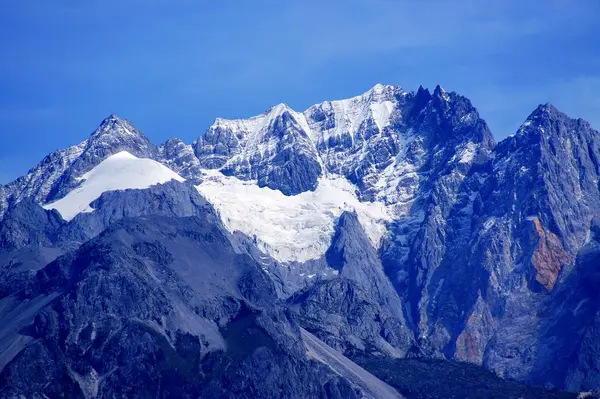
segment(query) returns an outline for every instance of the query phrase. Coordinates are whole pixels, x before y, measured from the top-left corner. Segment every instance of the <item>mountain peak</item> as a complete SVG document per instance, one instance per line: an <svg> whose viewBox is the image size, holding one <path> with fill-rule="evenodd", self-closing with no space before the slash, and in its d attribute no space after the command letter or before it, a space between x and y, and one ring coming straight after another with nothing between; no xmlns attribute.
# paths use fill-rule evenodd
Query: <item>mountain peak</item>
<svg viewBox="0 0 600 399"><path fill-rule="evenodd" d="M276 118L280 116L286 112L296 112L290 107L284 103L280 103L278 104L273 106L268 109L265 113L267 115L271 118Z"/></svg>
<svg viewBox="0 0 600 399"><path fill-rule="evenodd" d="M126 121L115 114L111 114L104 118L99 125L99 128L106 127L110 127L118 124L122 124L126 122Z"/></svg>
<svg viewBox="0 0 600 399"><path fill-rule="evenodd" d="M122 120L119 116L113 113L112 113L105 118L105 120L118 120L118 121Z"/></svg>
<svg viewBox="0 0 600 399"><path fill-rule="evenodd" d="M432 97L430 92L429 89L425 88L421 85L420 85L416 93L415 94L415 98L421 100L418 102L422 102L424 103L428 102L431 98Z"/></svg>
<svg viewBox="0 0 600 399"><path fill-rule="evenodd" d="M535 132L544 133L544 129L540 129L540 125L544 125L546 121L555 119L560 118L568 118L565 114L561 113L556 107L549 103L544 103L546 104L541 104L530 114L522 125L517 134L525 134L529 132ZM537 127L536 129L532 129L531 127Z"/></svg>
<svg viewBox="0 0 600 399"><path fill-rule="evenodd" d="M588 122L580 118L573 118L561 111L549 102L544 104L540 104L527 118L519 130L518 133L522 132L523 128L531 125L539 127L544 124L546 130L550 129L550 122L556 122L571 126L571 130L580 128L590 132L596 132ZM539 131L543 133L545 131Z"/></svg>
<svg viewBox="0 0 600 399"><path fill-rule="evenodd" d="M113 139L120 138L127 140L132 139L145 138L145 136L130 122L126 119L121 118L115 114L111 114L101 122L96 130L92 133L90 137L92 141L103 140L112 137Z"/></svg>
<svg viewBox="0 0 600 399"><path fill-rule="evenodd" d="M533 116L538 116L546 114L551 114L560 113L560 112L555 106L550 103L544 103L546 104L541 104L531 113L530 117Z"/></svg>
<svg viewBox="0 0 600 399"><path fill-rule="evenodd" d="M449 97L446 91L438 84L435 88L434 91L433 96L439 98L443 99L444 101L448 101L449 99Z"/></svg>
<svg viewBox="0 0 600 399"><path fill-rule="evenodd" d="M391 85L387 84L377 83L369 90L369 92L374 93L383 93L384 91L395 90L401 90L401 86Z"/></svg>
<svg viewBox="0 0 600 399"><path fill-rule="evenodd" d="M367 98L374 102L392 101L397 93L403 92L403 89L399 86L390 85L378 83L360 97Z"/></svg>
<svg viewBox="0 0 600 399"><path fill-rule="evenodd" d="M331 245L326 254L326 258L329 266L337 270L342 270L344 265L352 261L356 254L366 252L370 248L372 251L372 246L358 219L358 216L355 211L344 211L340 216L336 224L335 233L332 238ZM365 255L356 258L361 259L365 259Z"/></svg>
<svg viewBox="0 0 600 399"><path fill-rule="evenodd" d="M234 130L250 130L259 129L264 123L275 119L287 112L293 115L297 113L286 103L281 103L276 105L272 106L262 113L256 116L251 117L247 119L230 119L219 117L215 118L214 122L209 129L215 127L228 127Z"/></svg>
<svg viewBox="0 0 600 399"><path fill-rule="evenodd" d="M120 125L131 124L125 120L121 118L115 114L110 114L110 115L103 119L94 133L100 133L105 132L111 129L116 126Z"/></svg>
<svg viewBox="0 0 600 399"><path fill-rule="evenodd" d="M389 87L389 85L385 85L380 83L376 83L371 90L375 92L378 91L382 91L385 87Z"/></svg>

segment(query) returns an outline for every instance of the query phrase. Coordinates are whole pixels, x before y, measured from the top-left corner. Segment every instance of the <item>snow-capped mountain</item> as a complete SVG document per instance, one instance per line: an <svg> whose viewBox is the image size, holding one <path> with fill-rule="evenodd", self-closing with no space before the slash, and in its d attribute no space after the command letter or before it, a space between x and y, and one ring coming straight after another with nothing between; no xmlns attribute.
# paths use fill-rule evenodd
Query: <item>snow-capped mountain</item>
<svg viewBox="0 0 600 399"><path fill-rule="evenodd" d="M0 201L0 216L4 213L7 207L29 197L40 203L44 204L61 198L79 184L80 179L83 175L108 157L122 151L127 151L131 154L141 158L159 159L157 148L136 128L129 121L121 119L114 115L110 115L98 127L89 138L78 144L63 150L59 150L47 156L24 176L5 186L4 191L5 204L3 208Z"/></svg>
<svg viewBox="0 0 600 399"><path fill-rule="evenodd" d="M408 93L396 86L377 85L364 94L350 99L318 104L299 114L283 104L273 107L263 114L246 120L226 120L218 118L195 143L195 157L190 146L174 138L156 148L132 124L113 115L103 121L89 139L74 147L53 153L26 176L5 187L7 205L29 196L48 207L52 203L66 203L61 199L70 189L79 185L90 170L108 157L122 151L162 163L186 179L200 182L198 188L223 215L227 226L255 239L260 249L282 262L304 262L324 255L332 236L336 219L344 210L356 211L373 244L379 248L388 223L393 220L407 224L420 223L423 214L413 205L428 190L423 188L432 172L427 169L434 163L448 165L450 156L464 170L493 142L483 123L481 138L470 139L471 126L482 122L468 100L437 87L433 96L421 87L417 93ZM450 127L448 110L461 113L458 125L468 134L457 133L459 142L451 142L453 131L441 132L443 122ZM137 182L129 183L125 181L114 182L116 188L140 188ZM249 191L244 201L238 200L243 190ZM85 192L90 183L84 184L76 190ZM462 147L456 155L453 146ZM449 135L442 140L435 135ZM274 201L278 206L264 206ZM101 192L96 192L91 199L97 198ZM262 216L248 218L253 213ZM282 226L274 230L270 226Z"/></svg>
<svg viewBox="0 0 600 399"><path fill-rule="evenodd" d="M382 225L393 220L409 226L421 222L432 183L440 179L461 179L474 162L483 162L489 155L494 142L486 126L468 100L454 93L447 94L438 86L433 95L421 87L417 93L408 93L396 86L377 85L362 95L349 99L318 104L299 114L282 103L259 116L244 120L217 120L197 142L196 152L203 167L220 171L198 186L202 193L212 198L215 207L225 215L225 224L256 239L263 250L281 261L305 261L323 255L331 239L335 219L345 210L355 209L377 248L381 244ZM272 217L257 209L256 205L274 203L278 205L262 206L270 209ZM322 200L326 187L345 187L345 189L326 193L327 203ZM236 200L247 187L253 192L242 201ZM268 226L282 226L286 234L273 230ZM365 206L380 210L376 212L362 212ZM274 201L278 194L272 190L279 190L285 195ZM318 216L324 212L314 209L325 209L331 216ZM247 217L258 212L262 217ZM237 179L226 179L220 175L231 176ZM280 245L274 245L272 234ZM416 232L408 226L409 234Z"/></svg>
<svg viewBox="0 0 600 399"><path fill-rule="evenodd" d="M187 180L196 181L202 176L202 171L199 160L194 153L193 146L185 143L179 139L174 138L168 140L158 147L161 162Z"/></svg>
<svg viewBox="0 0 600 399"><path fill-rule="evenodd" d="M129 122L112 115L84 142L49 155L26 175L0 189L0 293L6 292L0 311L6 317L24 306L16 296L23 289L29 294L26 317L45 334L56 334L45 317L62 317L63 308L47 305L59 294L68 309L86 309L74 287L84 286L91 296L98 259L107 256L121 278L149 288L150 297L162 299L150 310L121 307L115 311L124 320L143 320L177 349L176 331L207 339L208 324L221 326L210 337L228 340L227 331L250 309L261 309L270 316L247 322L250 330L266 328L268 335L256 339L270 348L278 347L290 357L262 354L285 364L277 376L295 370L313 380L297 343L313 354L320 343L347 356L420 356L461 360L481 365L504 377L575 390L600 388L600 374L584 351L594 351L600 339L593 322L600 314L586 282L595 272L591 260L597 238L593 221L600 213L600 134L583 121L571 119L548 104L538 107L514 135L496 144L486 124L468 99L437 86L433 92L421 87L414 93L389 85L379 85L351 99L324 102L299 112L282 103L253 118L232 120L217 119L192 145L175 138L155 147ZM21 337L12 323L0 335L0 376L18 371L34 354L30 341ZM85 322L61 321L73 347L80 351L77 334L89 325L108 325L106 320L87 318ZM372 389L349 377L334 383L329 374L316 385L331 383L342 393L346 382L363 393ZM563 328L554 321L553 309L562 321L581 311L590 322L578 322L579 328ZM227 276L218 268L228 266L241 261L249 274ZM93 387L94 374L89 369L77 371L79 386ZM259 383L250 366L240 364L246 383ZM193 272L196 262L210 268L204 283ZM562 367L555 364L570 343L569 358ZM296 387L294 393L320 392L317 386ZM223 350L216 340L206 345L206 352ZM64 353L65 368L78 363ZM202 218L188 229L184 218ZM219 242L216 252L201 252L212 245ZM91 275L78 275L82 263ZM39 285L51 281L54 292ZM135 261L146 268L129 269ZM127 261L108 256L113 251ZM212 225L210 232L196 223ZM222 298L214 290L228 292Z"/></svg>
<svg viewBox="0 0 600 399"><path fill-rule="evenodd" d="M279 190L286 195L292 195L316 189L319 177L324 171L314 144L310 139L309 130L303 115L297 113L283 103L273 107L263 114L246 120L231 120L218 119L197 142L196 151L201 164L209 168L218 168L223 174L245 180L255 180L260 187L267 187Z"/></svg>
<svg viewBox="0 0 600 399"><path fill-rule="evenodd" d="M88 172L77 178L82 183L59 200L44 205L44 209L57 209L65 221L71 221L78 213L94 211L89 205L105 192L110 191L129 189L144 189L156 184L160 184L173 180L184 182L183 178L159 162L145 158L138 158L126 151L121 151L105 159Z"/></svg>

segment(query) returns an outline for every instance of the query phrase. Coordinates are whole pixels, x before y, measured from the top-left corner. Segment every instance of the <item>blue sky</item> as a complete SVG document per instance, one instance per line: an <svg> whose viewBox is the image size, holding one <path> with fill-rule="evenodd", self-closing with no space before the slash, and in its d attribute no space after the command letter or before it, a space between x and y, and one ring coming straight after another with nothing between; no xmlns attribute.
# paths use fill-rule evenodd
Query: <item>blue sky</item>
<svg viewBox="0 0 600 399"><path fill-rule="evenodd" d="M277 103L286 102L298 111L323 100L343 98L362 93L378 82L398 85L413 91L421 84L432 89L436 84L469 97L489 124L498 140L513 132L539 103L551 102L571 116L584 118L600 129L600 0L414 1L372 0L287 1L97 0L0 0L0 183L5 183L24 173L50 151L83 141L104 117L113 112L130 120L156 143L175 136L190 142L198 137L216 117L250 117Z"/></svg>

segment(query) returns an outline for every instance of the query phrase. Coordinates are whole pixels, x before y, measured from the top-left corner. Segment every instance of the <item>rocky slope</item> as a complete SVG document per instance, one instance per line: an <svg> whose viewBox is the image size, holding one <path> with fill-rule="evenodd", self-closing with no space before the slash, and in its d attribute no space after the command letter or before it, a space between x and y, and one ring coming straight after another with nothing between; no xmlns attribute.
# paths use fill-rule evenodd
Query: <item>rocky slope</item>
<svg viewBox="0 0 600 399"><path fill-rule="evenodd" d="M17 291L0 299L0 316L4 322L0 331L0 392L3 397L19 396L36 397L66 395L73 397L152 396L175 397L328 397L390 397L396 391L365 372L359 378L345 369L362 370L339 354L332 361L314 354L314 341L306 344L299 327L278 302L273 283L260 266L248 255L236 253L227 235L210 210L197 207L197 217L142 216L125 218L113 223L98 236L53 261L40 270Z"/></svg>
<svg viewBox="0 0 600 399"><path fill-rule="evenodd" d="M598 213L598 134L585 123L568 118L549 105L540 107L530 116L516 135L505 140L495 148L489 161L473 171L463 183L460 198L441 223L434 221L429 239L434 238L434 243L419 243L417 255L408 262L407 275L414 278L408 290L418 288L411 300L419 321L418 331L424 343L436 354L482 364L503 376L524 380L535 374L541 358L548 354L537 351L537 344L544 333L540 330L544 315L553 314L552 299L561 285L569 283L569 275L574 271L575 259L589 234L591 218ZM565 387L566 381L545 381ZM427 275L426 283L421 286L419 276Z"/></svg>
<svg viewBox="0 0 600 399"><path fill-rule="evenodd" d="M132 124L112 115L83 143L50 155L24 177L0 188L0 284L9 314L26 301L32 315L54 306L65 287L42 295L32 288L52 263L97 249L86 246L109 231L124 218L162 217L165 231L185 223L181 217L203 217L221 231L229 245L221 251L249 257L270 288L263 300L277 306L257 305L253 299L235 297L266 314L264 321L284 330L296 345L305 345L298 326L304 327L315 350L322 343L347 356L428 357L465 361L483 366L504 377L571 390L594 389L600 385L594 354L600 338L594 325L597 314L594 296L596 216L600 216L600 135L584 121L570 118L548 104L538 107L514 135L496 144L488 128L468 99L439 87L408 92L396 86L379 85L352 99L323 102L298 113L283 103L254 118L234 120L217 119L192 146L174 138L155 148ZM90 206L75 209L71 222L65 213L38 208L88 190L91 178L125 151L139 164L151 160L178 174L166 179L152 175L147 188L124 180L89 197ZM351 379L328 382L322 379L313 388L348 396L362 385ZM31 336L20 334L3 350L14 357L30 346ZM313 379L298 351L281 361ZM38 349L69 369L73 367L63 344L61 351ZM140 277L130 269L141 257L123 251L126 280ZM234 296L228 288L220 286L205 299L220 308L222 290ZM79 302L72 301L55 312L73 317ZM176 299L188 306L204 288L189 297ZM235 283L235 273L221 278ZM127 188L145 188L140 190L112 191ZM31 324L19 318L21 327Z"/></svg>
<svg viewBox="0 0 600 399"><path fill-rule="evenodd" d="M196 153L202 165L209 168L219 168L225 175L237 177L244 180L256 180L259 186L277 189L287 195L292 195L316 188L318 178L323 171L318 158L318 154L308 135L308 128L303 116L297 113L284 104L279 104L261 115L247 120L232 120L218 119L197 142Z"/></svg>
<svg viewBox="0 0 600 399"><path fill-rule="evenodd" d="M76 145L63 150L59 150L47 156L24 176L3 187L4 193L4 200L0 202L0 217L10 205L17 203L26 198L30 198L40 203L46 203L61 198L79 184L77 179L109 156L122 151L127 151L141 158L158 159L158 152L155 146L136 128L129 121L121 119L114 115L110 115L99 126L88 139Z"/></svg>
<svg viewBox="0 0 600 399"><path fill-rule="evenodd" d="M345 212L340 216L331 246L326 255L327 264L338 271L336 278L322 280L293 295L288 301L291 307L297 314L302 325L333 347L349 355L365 354L403 357L414 345L412 335L406 324L402 311L402 304L400 298L385 275L376 253L361 227L355 214Z"/></svg>

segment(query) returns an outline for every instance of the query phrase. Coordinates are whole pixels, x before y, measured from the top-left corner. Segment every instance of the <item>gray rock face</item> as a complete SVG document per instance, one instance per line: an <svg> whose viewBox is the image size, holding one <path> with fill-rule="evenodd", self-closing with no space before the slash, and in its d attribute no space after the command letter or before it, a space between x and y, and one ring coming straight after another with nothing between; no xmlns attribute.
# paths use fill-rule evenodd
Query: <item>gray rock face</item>
<svg viewBox="0 0 600 399"><path fill-rule="evenodd" d="M192 392L216 397L226 392L272 395L267 384L291 384L285 395L358 395L359 385L331 375L331 365L307 365L299 326L345 355L420 356L461 360L485 366L502 377L574 390L600 387L597 360L600 321L596 304L597 218L600 213L600 135L585 122L569 118L548 104L537 107L515 135L496 144L484 121L466 98L439 88L408 93L398 87L379 85L355 98L318 104L299 114L283 104L248 120L217 120L193 147L173 138L156 149L131 123L110 116L86 142L50 155L24 177L0 188L0 306L4 320L16 320L30 332L21 334L12 321L0 336L0 365L5 384L21 384L15 392L39 392L40 386L75 394L104 385L103 395L127 395L134 391L184 396ZM160 161L192 182L199 182L204 169L211 169L292 195L315 189L321 177L341 174L356 185L359 199L385 203L391 216L380 250L374 249L353 213L343 213L326 256L303 264L281 264L257 250L251 237L226 233L215 210L189 185L174 182L141 190L105 193L91 205L96 211L79 215L69 223L35 205L63 196L77 184L76 179L111 154L123 150ZM107 365L118 361L102 347L118 353L126 347L130 336L137 341L124 356L158 367L150 372L125 362L118 373L100 372L90 358L73 357L93 348L93 359L107 358ZM88 326L83 322L95 325L90 331L121 331L99 349L79 336ZM193 364L196 381L185 372L166 375L163 360ZM160 391L166 388L126 379L140 374L140 381L179 381L180 391ZM31 391L16 376L41 376ZM257 344L249 352L241 347L240 335ZM240 350L225 356L217 341ZM215 341L208 342L206 325L216 326ZM181 342L202 354L194 357L177 346ZM301 374L300 384L285 378L284 373ZM34 358L44 359L39 370L29 368ZM182 218L191 222L188 238ZM207 263L201 274L192 266ZM148 295L148 304L135 303ZM207 370L222 370L218 377Z"/></svg>
<svg viewBox="0 0 600 399"><path fill-rule="evenodd" d="M76 240L84 242L96 236L109 226L123 218L150 215L157 215L171 217L185 217L203 215L210 215L212 221L216 223L218 217L212 207L190 184L173 181L158 185L142 190L130 190L106 192L91 204L95 212L78 214L61 235L61 240Z"/></svg>
<svg viewBox="0 0 600 399"><path fill-rule="evenodd" d="M108 192L92 203L96 211L79 215L70 223L65 222L56 211L46 211L31 200L25 200L10 208L0 226L0 292L9 293L18 292L35 272L66 252L74 249L99 234L112 224L126 217L149 215L158 215L172 217L183 217L204 215L217 224L218 217L212 208L198 193L193 187L173 181L160 186L154 186L145 190L131 190Z"/></svg>
<svg viewBox="0 0 600 399"><path fill-rule="evenodd" d="M202 175L200 161L195 155L192 145L188 145L179 139L171 139L159 146L158 150L164 164L187 180L198 182L201 175Z"/></svg>
<svg viewBox="0 0 600 399"><path fill-rule="evenodd" d="M499 298L506 298L505 313L495 337L488 347L487 365L501 374L525 379L539 367L538 359L547 356L543 352L533 349L544 335L542 314L549 315L554 307L546 298L552 298L574 270L575 260L589 233L590 221L600 208L597 181L599 136L585 123L571 119L546 104L537 108L514 138L521 150L506 151L506 155L499 157L495 175L497 181L510 187L501 187L493 191L488 213L497 217L498 210L504 210L502 227L497 230L493 225L488 235L497 243L504 241L503 255L492 252L494 263L490 284ZM526 162L519 165L513 160L521 154ZM507 202L507 192L512 192L512 204L501 206ZM514 343L514 336L520 337L521 346ZM520 151L529 151L529 157L524 156ZM565 386L563 381L556 381L557 386ZM502 170L506 163L513 169ZM557 337L566 342L569 337ZM499 153L507 148L500 145ZM508 141L505 146L516 145Z"/></svg>
<svg viewBox="0 0 600 399"><path fill-rule="evenodd" d="M486 349L484 364L500 374L522 379L535 372L536 358L545 356L534 349L542 334L539 314L546 311L546 297L552 297L563 278L572 272L575 256L583 244L588 232L591 218L598 210L597 171L598 134L586 124L566 117L551 106L545 105L538 108L528 119L516 135L498 146L492 174L483 189L491 194L482 198L485 216L481 218L486 237L481 239L472 264L482 264L489 272L489 308L503 310L498 319L498 327Z"/></svg>
<svg viewBox="0 0 600 399"><path fill-rule="evenodd" d="M63 249L57 244L59 232L66 224L56 211L50 212L46 211L30 199L25 199L11 208L0 225L0 297L19 291L39 268L43 267L57 256L63 253Z"/></svg>
<svg viewBox="0 0 600 399"><path fill-rule="evenodd" d="M5 212L8 207L8 200L6 191L5 186L0 184L0 221L2 218L2 216Z"/></svg>
<svg viewBox="0 0 600 399"><path fill-rule="evenodd" d="M10 208L0 226L0 290L5 294L20 291L35 272L66 252L77 248L82 244L95 237L110 226L124 218L131 217L159 215L169 217L181 217L202 216L217 225L221 226L218 216L210 204L205 201L191 184L172 181L167 183L142 190L130 190L106 192L92 203L95 212L81 214L68 223L64 221L56 211L45 210L31 200L25 200ZM248 244L243 248L237 248L236 252L247 251L251 253L257 252ZM233 244L237 241L229 237Z"/></svg>
<svg viewBox="0 0 600 399"><path fill-rule="evenodd" d="M396 166L398 173L394 172L390 180L399 182L387 197L389 201L397 201L402 214L390 225L390 233L383 244L381 256L384 268L403 300L405 317L423 351L433 356L444 356L445 346L453 343L456 338L434 321L438 316L438 307L443 306L443 316L453 317L453 308L458 312L473 305L471 296L477 294L477 285L469 285L463 280L452 277L457 268L445 263L446 259L458 253L448 241L455 235L461 240L464 236L464 229L470 226L474 213L471 206L470 177L478 172L491 156L495 143L485 123L468 100L453 93L446 93L438 86L433 94L422 88L411 98L412 106L407 112L405 119L416 135L406 160ZM459 291L451 290L453 296L449 302L437 300L440 284L456 285ZM470 279L476 279L478 275L465 271ZM463 289L467 291L466 296L460 296ZM406 186L413 188L406 192ZM446 254L446 248L453 249ZM464 302L455 305L455 301ZM403 196L396 195L405 192Z"/></svg>
<svg viewBox="0 0 600 399"><path fill-rule="evenodd" d="M49 298L45 305L28 312L25 326L9 335L18 346L21 336L33 338L8 360L0 373L0 391L4 397L67 394L72 397L154 396L171 397L218 397L232 395L236 397L316 397L337 398L362 396L359 385L334 373L327 365L308 358L299 329L277 302L275 289L269 278L251 258L234 252L229 240L219 227L203 217L171 218L155 216L123 219L77 250L59 258L38 272L29 287L20 294L22 299ZM15 299L8 297L3 299L3 311ZM4 325L0 333L6 336L5 330L15 326Z"/></svg>
<svg viewBox="0 0 600 399"><path fill-rule="evenodd" d="M280 103L262 115L246 120L228 120L218 119L197 142L196 153L203 167L220 169L224 174L237 177L244 180L256 180L259 186L277 189L287 195L293 195L316 188L319 177L323 172L318 153L308 135L308 128L303 116L295 112L285 105Z"/></svg>
<svg viewBox="0 0 600 399"><path fill-rule="evenodd" d="M57 211L46 211L32 200L27 199L14 206L4 219L0 227L0 248L7 251L18 249L31 244L52 245L57 239L57 231L66 224Z"/></svg>
<svg viewBox="0 0 600 399"><path fill-rule="evenodd" d="M598 212L598 134L584 122L570 119L549 105L538 107L516 135L505 140L496 147L487 161L471 167L465 178L454 182L447 180L432 192L432 203L417 238L411 243L406 262L398 263L398 248L392 241L383 252L384 264L404 302L410 305L407 311L422 350L432 356L443 356L485 365L502 376L528 381L543 370L548 354L537 345L549 336L544 326L558 305L552 299L576 268L574 260L588 236L590 219ZM580 388L563 380L550 378L542 382L572 389ZM557 344L570 342L569 336L551 335ZM447 196L449 187L456 187L454 198Z"/></svg>
<svg viewBox="0 0 600 399"><path fill-rule="evenodd" d="M446 93L438 86L433 95L421 86L416 93L409 93L396 86L377 85L363 95L347 100L323 103L309 108L305 113L319 151L327 166L328 171L345 176L360 188L361 196L366 199L381 199L392 203L410 200L418 194L413 186L429 174L438 179L435 168L447 167L450 159L469 143L473 144L473 152L477 154L493 146L493 137L475 109L467 99L454 93ZM464 160L465 167L470 164L472 160ZM382 183L386 189L381 192Z"/></svg>
<svg viewBox="0 0 600 399"><path fill-rule="evenodd" d="M326 257L329 267L339 271L338 277L321 281L303 290L287 300L299 316L301 324L331 346L350 356L360 353L367 353L372 355L403 356L414 347L414 341L403 317L401 300L391 284L384 274L380 260L361 227L355 214L345 212L340 218L335 236Z"/></svg>
<svg viewBox="0 0 600 399"><path fill-rule="evenodd" d="M87 140L77 145L61 150L47 156L35 167L29 171L27 175L21 177L4 187L4 200L2 201L5 207L0 207L0 214L3 214L9 206L26 198L30 198L38 202L45 202L53 189L53 185L59 180L74 161L82 152L84 147L87 145Z"/></svg>
<svg viewBox="0 0 600 399"><path fill-rule="evenodd" d="M138 157L157 159L159 158L157 149L147 138L128 121L121 119L113 114L105 119L89 138L77 145L52 153L46 157L26 175L5 186L3 196L5 200L0 200L0 219L8 207L29 197L39 203L48 203L61 198L80 183L76 179L110 156L121 151L127 151Z"/></svg>
<svg viewBox="0 0 600 399"><path fill-rule="evenodd" d="M576 391L596 389L600 384L600 376L597 365L599 340L598 325L600 314L600 303L597 296L600 280L600 220L596 217L592 222L589 239L579 252L573 270L568 276L564 276L556 286L555 294L545 300L545 305L540 313L541 319L540 326L541 338L535 350L538 356L530 381L537 384L555 384L558 380L565 388Z"/></svg>
<svg viewBox="0 0 600 399"><path fill-rule="evenodd" d="M228 163L222 170L224 174L237 176L242 175L252 179L256 179L259 186L277 189L287 195L292 195L317 188L317 178L322 174L322 169L318 159L318 155L311 141L291 112L286 110L272 121L267 132L263 137L263 142L258 143L258 148L264 147L264 154L254 153L247 164L244 160L237 163Z"/></svg>
<svg viewBox="0 0 600 399"><path fill-rule="evenodd" d="M365 191L370 192L371 186L377 178L377 174L381 172L393 162L393 158L401 151L406 149L406 142L411 134L408 126L404 125L403 113L411 104L410 95L399 87L378 85L361 96L339 101L329 101L312 106L303 113L311 130L312 137L328 171L345 176Z"/></svg>

